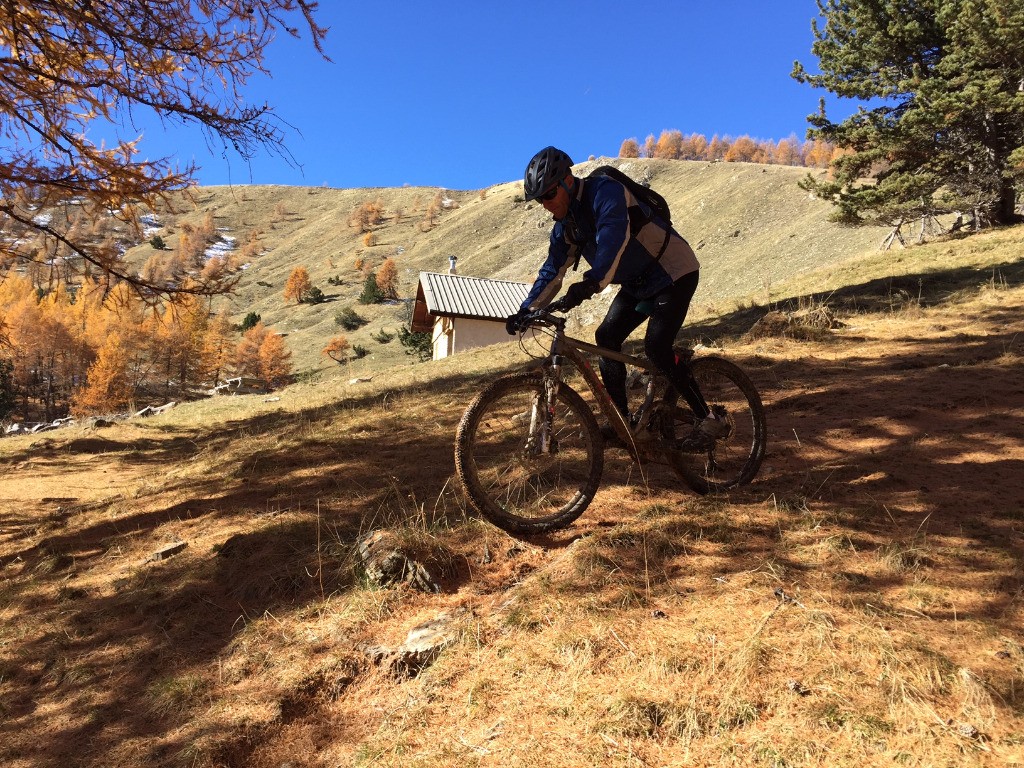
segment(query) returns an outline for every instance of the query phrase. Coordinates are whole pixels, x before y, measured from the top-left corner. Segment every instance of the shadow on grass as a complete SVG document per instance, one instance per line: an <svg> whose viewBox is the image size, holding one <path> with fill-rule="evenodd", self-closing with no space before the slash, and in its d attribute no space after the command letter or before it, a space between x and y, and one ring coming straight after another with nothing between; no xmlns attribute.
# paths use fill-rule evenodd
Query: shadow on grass
<svg viewBox="0 0 1024 768"><path fill-rule="evenodd" d="M353 588L352 546L359 532L375 526L462 520L467 511L453 485L452 440L462 408L440 409L418 422L385 394L372 394L290 413L275 412L147 441L85 440L54 446L54 453L115 453L124 465L174 465L202 452L214 458L209 475L170 482L153 495L119 502L118 515L79 530L61 526L30 547L7 543L0 567L17 565L33 579L6 586L3 603L51 617L54 625L18 642L14 661L4 658L1 742L22 745L5 756L31 766L72 765L139 738L151 742L153 763L173 762L186 746L179 736L211 665L223 661L239 628L251 618L322 601L326 594ZM970 338L906 341L888 357L837 361L811 354L793 360L737 359L751 374L768 404L769 448L762 474L752 485L716 500L685 496L668 522L636 521L653 526L650 536L599 524L589 568L615 574L615 589L592 579L607 605L623 604L623 585L640 596L655 572L666 584L687 577L678 564L692 541L709 540L722 552L720 568L736 572L774 563L795 581L811 574L807 559L796 556L784 533L816 525L837 535L839 546L891 559L892 566L870 577L855 570L836 570L833 589L851 601L884 612L881 590L905 584L923 567L936 587L954 589L967 573L982 571L993 582L983 603L959 612L959 618L982 617L1005 629L1024 585L1020 532L1024 519L1024 462L999 455L1001 446L1024 441L1020 420L1001 417L1024 403L1024 385L1018 366L991 364L1021 345L1019 316L997 307L978 314L986 334ZM154 534L165 523L198 519L238 521L249 529L221 543L217 552L190 561L137 564L111 592L76 587L74 575L127 540ZM977 271L957 271L868 283L827 296L860 308L888 301L895 289L927 304L979 285ZM467 404L489 377L454 375L412 388L403 398L447 396ZM684 331L716 337L748 329L756 318L751 310ZM775 502L773 527L758 527L736 510L764 506ZM573 530L529 540L540 547L564 548L579 537ZM621 481L626 457L609 453L609 482ZM652 489L678 492L665 474L655 474ZM20 732L49 734L29 747L14 737ZM848 435L871 438L866 450L852 450ZM999 269L1014 281L1024 277L1020 264ZM351 430L338 427L339 416L362 416ZM31 526L39 521L5 517L5 526ZM953 552L948 542L967 540L977 546ZM258 675L259 669L230 674Z"/></svg>

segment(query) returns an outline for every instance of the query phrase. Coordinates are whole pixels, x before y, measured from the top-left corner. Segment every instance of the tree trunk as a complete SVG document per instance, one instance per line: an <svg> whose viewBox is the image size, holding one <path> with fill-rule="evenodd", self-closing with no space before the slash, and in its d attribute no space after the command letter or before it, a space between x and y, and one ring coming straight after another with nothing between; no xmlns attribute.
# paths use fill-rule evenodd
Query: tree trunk
<svg viewBox="0 0 1024 768"><path fill-rule="evenodd" d="M1014 183L1009 179L1002 179L1000 186L1000 195L991 212L992 223L998 225L1007 225L1020 222L1022 217L1016 213L1016 206L1017 192Z"/></svg>

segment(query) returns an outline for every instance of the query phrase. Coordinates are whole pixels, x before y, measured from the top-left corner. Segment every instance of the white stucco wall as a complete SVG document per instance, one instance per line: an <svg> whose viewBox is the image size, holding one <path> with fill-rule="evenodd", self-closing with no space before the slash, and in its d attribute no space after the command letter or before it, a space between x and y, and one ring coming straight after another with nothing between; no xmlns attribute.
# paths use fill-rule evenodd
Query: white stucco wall
<svg viewBox="0 0 1024 768"><path fill-rule="evenodd" d="M511 337L506 332L503 321L441 317L434 323L432 340L434 360L441 359L450 355L470 349L509 341Z"/></svg>
<svg viewBox="0 0 1024 768"><path fill-rule="evenodd" d="M485 320L462 318L455 318L453 354L473 348L507 342L511 338L507 333L504 326L504 321Z"/></svg>

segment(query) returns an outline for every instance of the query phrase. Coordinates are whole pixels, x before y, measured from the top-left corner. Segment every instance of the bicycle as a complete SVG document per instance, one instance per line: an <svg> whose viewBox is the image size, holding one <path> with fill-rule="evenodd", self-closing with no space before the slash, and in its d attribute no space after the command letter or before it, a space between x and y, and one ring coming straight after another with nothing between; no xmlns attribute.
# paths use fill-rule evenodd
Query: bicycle
<svg viewBox="0 0 1024 768"><path fill-rule="evenodd" d="M472 505L488 520L510 533L541 533L568 526L584 512L598 490L604 465L604 441L595 415L585 399L563 380L567 363L577 369L618 439L635 461L668 464L691 489L704 495L748 483L756 476L767 448L765 411L756 387L739 366L719 356L696 356L690 348L676 351L688 361L708 404L728 422L727 434L704 451L687 450L680 444L692 431L698 419L669 383L647 359L608 350L565 334L566 319L540 309L526 316L523 325L551 338L547 354L533 363L527 371L503 375L483 389L464 412L456 431L455 462L458 476ZM643 402L628 421L620 415L586 355L594 355L621 361L634 369L630 376L631 388L643 390Z"/></svg>

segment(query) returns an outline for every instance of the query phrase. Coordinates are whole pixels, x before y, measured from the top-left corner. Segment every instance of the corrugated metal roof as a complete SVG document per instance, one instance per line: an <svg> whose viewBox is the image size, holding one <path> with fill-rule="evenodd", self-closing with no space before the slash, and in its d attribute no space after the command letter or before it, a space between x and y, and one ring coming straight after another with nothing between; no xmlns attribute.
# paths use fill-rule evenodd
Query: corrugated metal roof
<svg viewBox="0 0 1024 768"><path fill-rule="evenodd" d="M518 310L529 292L530 284L450 274L422 272L420 276L420 285L428 311L431 315L503 320Z"/></svg>

